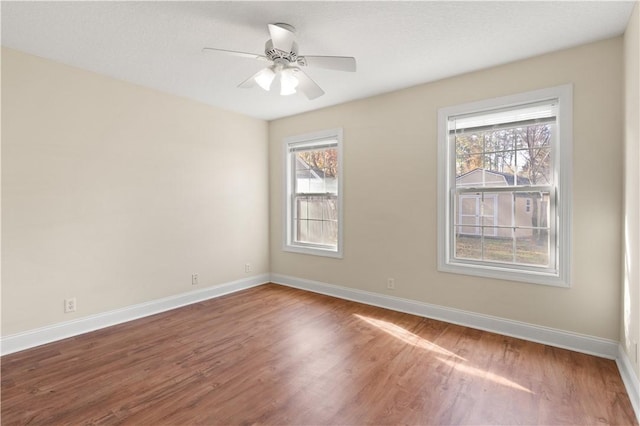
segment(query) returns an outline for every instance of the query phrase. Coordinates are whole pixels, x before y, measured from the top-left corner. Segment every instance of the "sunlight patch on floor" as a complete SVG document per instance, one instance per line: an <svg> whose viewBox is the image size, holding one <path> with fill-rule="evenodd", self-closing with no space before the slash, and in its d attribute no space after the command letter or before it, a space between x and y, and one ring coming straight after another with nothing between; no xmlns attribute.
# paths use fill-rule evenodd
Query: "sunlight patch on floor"
<svg viewBox="0 0 640 426"><path fill-rule="evenodd" d="M500 385L509 387L513 389L533 394L532 391L502 376L474 367L460 363L457 363L451 360L438 357L437 359L462 373L475 376L485 380L489 380Z"/></svg>
<svg viewBox="0 0 640 426"><path fill-rule="evenodd" d="M511 388L522 392L533 393L532 391L502 376L466 364L466 359L399 326L390 322L360 315L353 314L359 319L367 323L407 344L439 354L436 359L453 368L459 372L477 377L484 380L488 380L497 384Z"/></svg>
<svg viewBox="0 0 640 426"><path fill-rule="evenodd" d="M408 344L443 355L465 361L465 359L413 333L397 325L390 322L355 314L356 317L365 322Z"/></svg>

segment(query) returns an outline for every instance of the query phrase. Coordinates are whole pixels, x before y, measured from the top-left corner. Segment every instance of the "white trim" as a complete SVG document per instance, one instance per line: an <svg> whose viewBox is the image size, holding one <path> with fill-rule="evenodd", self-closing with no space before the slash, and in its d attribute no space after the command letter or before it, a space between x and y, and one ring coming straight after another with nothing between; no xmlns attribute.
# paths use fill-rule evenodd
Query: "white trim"
<svg viewBox="0 0 640 426"><path fill-rule="evenodd" d="M438 252L437 257L438 270L444 272L486 277L561 287L571 287L571 224L572 144L573 88L571 84L564 85L459 105L440 108L438 112L438 129L437 150L438 154L437 189L437 213L438 235L437 242ZM452 203L449 191L455 183L455 170L450 169L455 147L449 141L448 118L455 115L479 113L497 108L508 108L540 101L546 101L557 98L558 104L557 126L559 134L558 141L552 145L554 166L554 181L560 190L556 193L558 210L556 214L557 220L558 243L560 247L558 254L558 273L548 273L544 271L529 271L523 269L468 263L451 259L451 239L448 234L452 225Z"/></svg>
<svg viewBox="0 0 640 426"><path fill-rule="evenodd" d="M360 290L309 280L277 274L271 274L271 282L275 283L357 302L443 321L513 337L610 359L616 359L618 354L618 341L609 340L526 323L447 307Z"/></svg>
<svg viewBox="0 0 640 426"><path fill-rule="evenodd" d="M640 424L640 380L634 371L630 360L622 344L619 344L618 349L618 354L616 361L622 380L625 386L637 419Z"/></svg>
<svg viewBox="0 0 640 426"><path fill-rule="evenodd" d="M287 137L283 139L283 206L282 225L283 229L282 242L282 251L306 254L337 258L343 258L343 224L344 220L343 195L344 170L343 165L344 161L343 154L343 128L337 128L305 134ZM292 231L291 216L292 202L291 198L292 184L290 180L293 172L289 154L289 146L297 144L306 143L311 147L314 141L320 141L333 138L337 141L338 161L338 189L337 199L338 209L338 239L336 249L301 245L292 243Z"/></svg>
<svg viewBox="0 0 640 426"><path fill-rule="evenodd" d="M81 318L6 336L0 337L0 354L4 355L104 328L177 308L253 287L269 282L269 274L262 274L256 276L226 283L208 288L167 297Z"/></svg>

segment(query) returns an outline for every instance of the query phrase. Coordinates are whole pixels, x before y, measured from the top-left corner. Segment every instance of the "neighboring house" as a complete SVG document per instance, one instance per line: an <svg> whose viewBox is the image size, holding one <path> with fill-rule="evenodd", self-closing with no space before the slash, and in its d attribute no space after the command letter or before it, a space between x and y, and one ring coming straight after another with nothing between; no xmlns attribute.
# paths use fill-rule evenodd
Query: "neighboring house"
<svg viewBox="0 0 640 426"><path fill-rule="evenodd" d="M478 236L482 235L482 226L484 226L484 236L502 238L511 238L515 226L515 237L531 237L534 233L530 227L534 226L534 215L536 211L540 219L539 226L546 226L548 222L548 195L537 192L497 192L495 193L484 193L484 201L482 193L463 193L458 196L456 211L457 219L459 234L465 235ZM512 174L493 171L478 168L456 177L456 187L461 188L494 186L498 187L513 186L517 183L517 187L530 185L529 179L516 177Z"/></svg>

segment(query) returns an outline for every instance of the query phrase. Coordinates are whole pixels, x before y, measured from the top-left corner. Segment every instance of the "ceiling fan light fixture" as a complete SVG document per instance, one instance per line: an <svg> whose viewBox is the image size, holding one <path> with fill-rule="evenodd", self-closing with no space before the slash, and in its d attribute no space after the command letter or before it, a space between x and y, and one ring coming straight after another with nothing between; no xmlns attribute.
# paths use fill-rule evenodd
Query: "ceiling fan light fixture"
<svg viewBox="0 0 640 426"><path fill-rule="evenodd" d="M290 95L296 93L296 89L299 83L299 82L292 69L284 69L280 74L280 95L285 96Z"/></svg>
<svg viewBox="0 0 640 426"><path fill-rule="evenodd" d="M264 68L259 74L255 76L254 80L260 87L266 91L269 91L274 80L276 75L272 68Z"/></svg>

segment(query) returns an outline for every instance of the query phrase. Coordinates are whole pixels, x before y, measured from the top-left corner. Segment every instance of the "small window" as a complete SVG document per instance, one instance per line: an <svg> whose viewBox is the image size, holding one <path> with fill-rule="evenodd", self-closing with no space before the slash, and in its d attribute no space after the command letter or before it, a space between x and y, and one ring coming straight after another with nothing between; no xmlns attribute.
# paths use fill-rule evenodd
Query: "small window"
<svg viewBox="0 0 640 426"><path fill-rule="evenodd" d="M342 131L338 129L309 135L298 136L285 139L286 191L284 250L289 251L335 257L342 257L342 201L341 197L342 173Z"/></svg>
<svg viewBox="0 0 640 426"><path fill-rule="evenodd" d="M561 286L569 286L571 131L571 86L561 87L442 109L439 113L439 216L438 264L441 271Z"/></svg>

